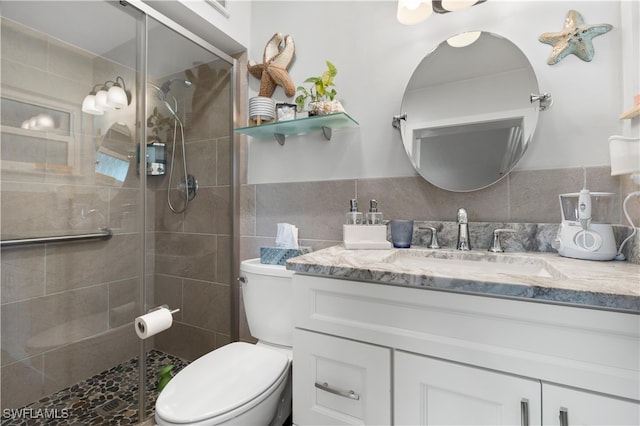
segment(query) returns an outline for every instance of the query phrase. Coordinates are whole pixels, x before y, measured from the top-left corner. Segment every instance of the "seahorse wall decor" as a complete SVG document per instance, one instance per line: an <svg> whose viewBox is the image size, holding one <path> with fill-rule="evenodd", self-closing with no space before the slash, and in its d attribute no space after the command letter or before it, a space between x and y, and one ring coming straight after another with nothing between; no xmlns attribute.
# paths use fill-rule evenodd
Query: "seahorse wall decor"
<svg viewBox="0 0 640 426"><path fill-rule="evenodd" d="M289 35L283 35L282 33L277 32L271 38L266 45L263 56L263 62L259 64L249 59L248 66L249 73L260 80L260 87L258 96L267 97L271 97L273 94L277 85L283 86L285 95L290 97L295 94L295 87L287 71L293 59L295 51L295 46L293 38Z"/></svg>

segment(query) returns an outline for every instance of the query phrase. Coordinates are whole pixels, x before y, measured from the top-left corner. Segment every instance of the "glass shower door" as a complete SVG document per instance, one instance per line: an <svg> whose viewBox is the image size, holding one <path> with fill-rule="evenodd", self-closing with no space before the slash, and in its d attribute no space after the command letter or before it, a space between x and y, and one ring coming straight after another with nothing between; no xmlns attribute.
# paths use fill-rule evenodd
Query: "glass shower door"
<svg viewBox="0 0 640 426"><path fill-rule="evenodd" d="M162 371L170 370L167 379L190 361L232 341L233 218L232 79L233 60L196 37L163 18L162 23L125 2L99 1L1 1L1 121L0 230L2 235L1 266L1 405L2 425L135 424L152 415ZM137 337L133 324L136 317L162 304L178 310L169 329L143 340ZM108 104L99 99L100 90L115 88L116 96Z"/></svg>
<svg viewBox="0 0 640 426"><path fill-rule="evenodd" d="M138 64L138 37L144 14L115 2L1 2L1 10L1 201L1 314L2 424L137 424L138 357L140 342L133 331L132 321L142 309L141 293L143 264L140 235L144 232L141 201L144 187L136 170ZM111 89L117 82L125 101L114 108L106 103L89 113L82 111L85 98L103 88Z"/></svg>

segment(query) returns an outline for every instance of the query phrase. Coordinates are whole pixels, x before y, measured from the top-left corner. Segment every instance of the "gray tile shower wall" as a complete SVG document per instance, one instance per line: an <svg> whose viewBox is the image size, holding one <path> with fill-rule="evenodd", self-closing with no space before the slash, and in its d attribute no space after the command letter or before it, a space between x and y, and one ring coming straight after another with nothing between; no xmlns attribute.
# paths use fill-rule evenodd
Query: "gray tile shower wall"
<svg viewBox="0 0 640 426"><path fill-rule="evenodd" d="M169 186L169 174L151 178L153 214L152 225L154 240L150 255L153 259L154 269L151 278L154 283L153 305L165 304L180 309L171 328L155 336L154 343L157 349L187 360L192 360L231 341L231 319L232 247L232 143L228 121L230 112L229 89L230 81L228 72L224 68L216 69L221 64L208 64L209 69L221 79L220 92L212 93L203 100L194 98L191 105L193 112L185 124L185 136L188 173L196 177L199 187L196 197L189 202L187 210L180 214L173 213L167 205L167 187L175 188L182 173L182 149L177 143L175 164L179 165ZM171 194L172 204L178 209L182 207L183 197L174 189Z"/></svg>

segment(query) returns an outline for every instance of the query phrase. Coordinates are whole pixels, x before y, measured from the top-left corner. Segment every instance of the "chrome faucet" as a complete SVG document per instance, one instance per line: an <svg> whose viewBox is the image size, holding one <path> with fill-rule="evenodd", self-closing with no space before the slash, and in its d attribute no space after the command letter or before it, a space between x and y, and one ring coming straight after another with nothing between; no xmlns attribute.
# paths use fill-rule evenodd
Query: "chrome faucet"
<svg viewBox="0 0 640 426"><path fill-rule="evenodd" d="M457 212L458 234L457 247L456 245L457 250L471 250L470 239L468 224L468 218L467 211L463 208L459 208Z"/></svg>

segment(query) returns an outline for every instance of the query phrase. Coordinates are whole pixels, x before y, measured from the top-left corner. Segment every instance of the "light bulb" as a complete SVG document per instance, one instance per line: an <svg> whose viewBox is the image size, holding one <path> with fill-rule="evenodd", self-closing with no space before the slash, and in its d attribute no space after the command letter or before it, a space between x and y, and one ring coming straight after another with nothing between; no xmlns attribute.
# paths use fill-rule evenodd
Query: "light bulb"
<svg viewBox="0 0 640 426"><path fill-rule="evenodd" d="M106 103L109 107L117 109L124 108L128 106L128 100L127 95L124 89L118 85L114 84L108 91L107 94Z"/></svg>
<svg viewBox="0 0 640 426"><path fill-rule="evenodd" d="M108 94L107 90L104 87L98 91L95 96L95 107L99 110L104 111L113 109L112 107L107 104L107 98Z"/></svg>
<svg viewBox="0 0 640 426"><path fill-rule="evenodd" d="M404 25L415 25L427 19L433 12L431 1L403 0L398 1L397 20Z"/></svg>
<svg viewBox="0 0 640 426"><path fill-rule="evenodd" d="M451 37L447 39L447 43L452 47L460 48L468 46L474 43L480 37L481 33L480 31L474 31L472 32L467 32L456 35Z"/></svg>
<svg viewBox="0 0 640 426"><path fill-rule="evenodd" d="M49 114L41 113L36 116L36 126L38 130L50 130L55 128L55 123L53 118Z"/></svg>
<svg viewBox="0 0 640 426"><path fill-rule="evenodd" d="M456 11L464 9L473 6L478 0L442 0L442 7L449 11Z"/></svg>
<svg viewBox="0 0 640 426"><path fill-rule="evenodd" d="M101 110L100 110L96 107L95 100L95 95L93 94L89 94L91 95L87 95L83 101L82 108L83 112L95 115L102 115L105 113Z"/></svg>
<svg viewBox="0 0 640 426"><path fill-rule="evenodd" d="M400 0L400 2L405 9L412 10L412 11L418 9L418 8L422 2L421 0Z"/></svg>

